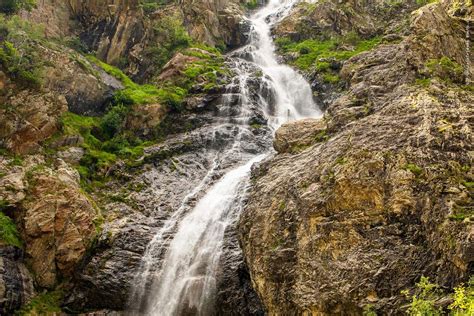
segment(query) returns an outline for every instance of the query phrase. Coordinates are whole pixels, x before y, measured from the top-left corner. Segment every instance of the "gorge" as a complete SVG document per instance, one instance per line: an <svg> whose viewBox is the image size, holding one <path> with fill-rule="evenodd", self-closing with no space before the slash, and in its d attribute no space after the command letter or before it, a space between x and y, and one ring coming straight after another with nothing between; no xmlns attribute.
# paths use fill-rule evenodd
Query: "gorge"
<svg viewBox="0 0 474 316"><path fill-rule="evenodd" d="M0 315L400 315L471 315L474 311L473 139L474 97L472 81L473 3L469 0L415 1L181 0L96 0L92 1L8 0L0 5Z"/></svg>

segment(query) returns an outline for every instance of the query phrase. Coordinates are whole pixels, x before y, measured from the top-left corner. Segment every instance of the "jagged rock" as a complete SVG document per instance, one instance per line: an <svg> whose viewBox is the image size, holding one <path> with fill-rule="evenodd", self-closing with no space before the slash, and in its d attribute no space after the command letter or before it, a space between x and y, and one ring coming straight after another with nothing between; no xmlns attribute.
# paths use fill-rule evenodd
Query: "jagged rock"
<svg viewBox="0 0 474 316"><path fill-rule="evenodd" d="M282 125L276 132L273 145L276 151L280 153L287 153L296 152L312 145L317 142L324 141L325 132L327 127L324 120L314 119L305 119Z"/></svg>
<svg viewBox="0 0 474 316"><path fill-rule="evenodd" d="M63 96L52 93L42 93L28 90L24 90L14 94L12 92L4 97L0 96L0 102L6 102L0 109L0 144L18 154L23 154L36 152L40 147L40 143L48 138L58 131L59 126L58 121L59 116L67 110L67 103Z"/></svg>
<svg viewBox="0 0 474 316"><path fill-rule="evenodd" d="M160 123L163 119L166 113L166 109L160 104L150 104L146 105L134 105L131 112L128 116L126 122L126 127L132 131L144 136L151 134L153 130L157 128Z"/></svg>
<svg viewBox="0 0 474 316"><path fill-rule="evenodd" d="M23 254L21 250L15 247L0 245L0 312L5 315L10 315L22 306L28 303L35 293L33 285L33 278L23 262Z"/></svg>
<svg viewBox="0 0 474 316"><path fill-rule="evenodd" d="M42 156L30 156L18 166L11 166L11 161L3 158L0 162L0 169L5 175L0 180L0 198L9 204L13 210L13 216L20 227L20 232L25 244L26 261L35 276L35 283L44 288L53 288L60 277L71 277L74 270L91 243L96 232L94 222L97 214L92 202L83 193L79 185L79 173L60 160L56 161L54 166L47 166Z"/></svg>
<svg viewBox="0 0 474 316"><path fill-rule="evenodd" d="M270 314L292 314L307 313L321 315L339 313L359 315L369 303L380 314L402 314L406 298L399 292L404 289L413 290L421 275L429 276L432 281L448 288L467 280L474 271L474 227L471 214L460 215L465 208L471 209L474 202L468 188L460 183L472 181L472 122L474 95L469 90L441 79L432 78L429 87L414 84L428 60L447 56L461 65L469 65L465 57L465 30L463 23L448 14L450 1L429 5L414 13L411 35L399 44L382 45L371 51L351 58L341 70L350 84L346 93L328 107L328 141L309 146L297 155L280 154L270 161L263 163L253 174L253 189L240 223L240 237L254 286Z"/></svg>

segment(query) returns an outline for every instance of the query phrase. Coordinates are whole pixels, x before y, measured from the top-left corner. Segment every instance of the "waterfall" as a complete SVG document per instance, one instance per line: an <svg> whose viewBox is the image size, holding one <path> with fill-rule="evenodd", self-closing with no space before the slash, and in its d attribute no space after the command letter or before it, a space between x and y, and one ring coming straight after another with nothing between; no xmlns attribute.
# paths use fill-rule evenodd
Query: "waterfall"
<svg viewBox="0 0 474 316"><path fill-rule="evenodd" d="M214 315L216 290L216 273L221 255L225 230L238 219L248 185L249 174L253 164L262 160L271 150L271 138L274 131L284 122L305 117L318 117L322 114L314 102L310 86L303 77L289 66L278 63L274 45L271 35L271 27L285 16L298 1L294 0L269 0L268 4L254 13L249 19L252 26L247 45L229 54L229 64L236 75L229 85L221 107L223 113L232 112L237 106L240 113L222 120L221 124L214 127L217 131L221 128L236 128L234 144L217 154L213 165L199 186L189 193L181 205L156 233L145 252L140 269L135 280L129 303L133 313L148 315ZM269 131L264 153L260 152L247 142L252 131L249 120L257 110L263 113ZM232 161L230 168L225 169L225 174L214 183L213 180L227 162ZM260 73L258 88L253 83L256 72ZM198 198L197 203L191 207L189 201ZM158 259L162 264L156 266Z"/></svg>

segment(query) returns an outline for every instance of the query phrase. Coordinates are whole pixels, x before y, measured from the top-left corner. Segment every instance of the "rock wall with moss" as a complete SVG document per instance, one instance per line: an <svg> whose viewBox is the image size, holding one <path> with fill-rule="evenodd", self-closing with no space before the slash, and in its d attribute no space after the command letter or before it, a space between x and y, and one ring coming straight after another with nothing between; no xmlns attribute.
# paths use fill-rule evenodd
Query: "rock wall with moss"
<svg viewBox="0 0 474 316"><path fill-rule="evenodd" d="M251 197L240 221L240 237L253 284L270 315L301 315L390 315L407 313L414 315L469 315L472 311L472 286L465 291L470 299L464 299L461 307L453 303L452 288L469 284L474 271L473 179L472 158L473 133L472 38L466 39L467 22L472 19L472 4L463 6L457 1L442 1L429 4L421 3L368 1L366 6L347 1L326 1L313 4L302 4L275 29L282 52L290 62L308 73L316 73L316 85L324 86L321 80L338 87L332 97L325 99L327 110L323 119L288 123L277 131L274 146L279 154L262 164L253 172ZM389 9L395 5L399 8L396 13L374 9L382 6ZM297 36L303 27L309 27L311 31ZM326 79L326 74L338 76L338 80Z"/></svg>

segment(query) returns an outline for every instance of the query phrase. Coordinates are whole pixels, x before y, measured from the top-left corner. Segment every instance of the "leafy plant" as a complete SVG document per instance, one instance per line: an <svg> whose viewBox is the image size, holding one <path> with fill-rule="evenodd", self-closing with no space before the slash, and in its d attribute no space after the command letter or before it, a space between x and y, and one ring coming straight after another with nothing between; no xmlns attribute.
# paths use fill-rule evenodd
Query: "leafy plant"
<svg viewBox="0 0 474 316"><path fill-rule="evenodd" d="M436 316L442 314L441 308L435 306L435 301L439 298L440 294L440 290L438 285L429 282L429 278L422 276L417 286L420 292L417 294L413 295L411 303L408 312L410 315L423 316ZM409 292L405 291L402 293L409 297L408 293Z"/></svg>
<svg viewBox="0 0 474 316"><path fill-rule="evenodd" d="M8 14L12 14L17 12L22 9L30 10L36 5L36 1L34 0L2 0L0 3L0 12Z"/></svg>
<svg viewBox="0 0 474 316"><path fill-rule="evenodd" d="M19 84L26 87L38 88L41 84L41 73L44 62L38 49L36 43L44 39L41 27L35 26L15 16L8 19L4 17L0 16L0 39L4 39L0 43L0 65L8 75Z"/></svg>
<svg viewBox="0 0 474 316"><path fill-rule="evenodd" d="M16 246L16 247L20 248L23 246L18 232L15 224L11 218L7 216L2 212L0 210L0 240L4 242L8 245Z"/></svg>

